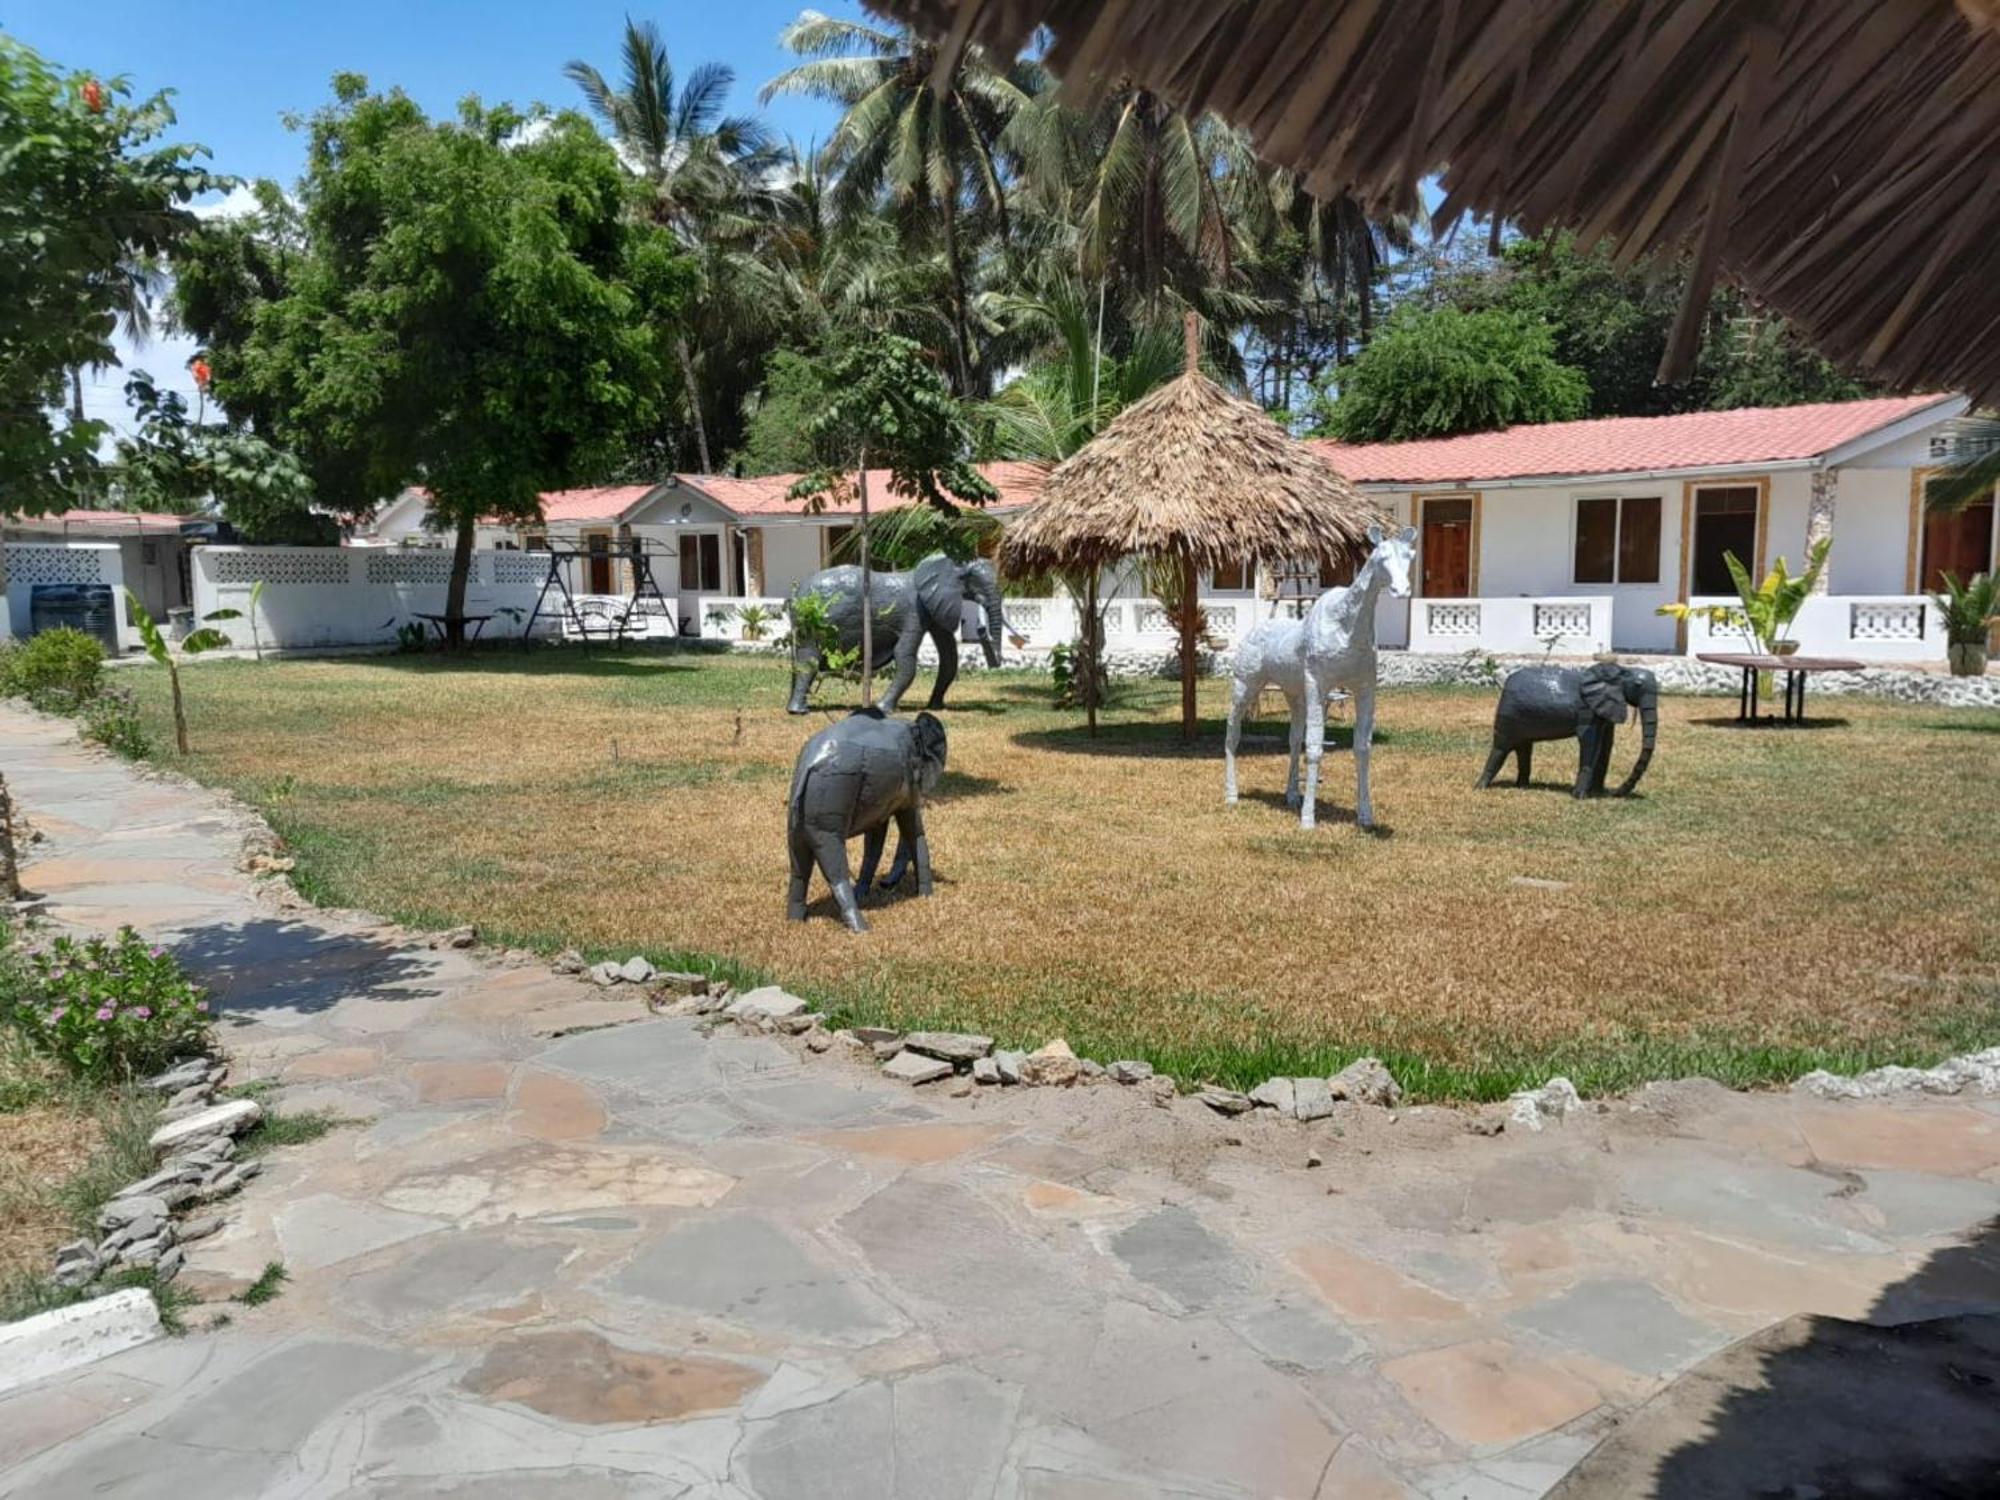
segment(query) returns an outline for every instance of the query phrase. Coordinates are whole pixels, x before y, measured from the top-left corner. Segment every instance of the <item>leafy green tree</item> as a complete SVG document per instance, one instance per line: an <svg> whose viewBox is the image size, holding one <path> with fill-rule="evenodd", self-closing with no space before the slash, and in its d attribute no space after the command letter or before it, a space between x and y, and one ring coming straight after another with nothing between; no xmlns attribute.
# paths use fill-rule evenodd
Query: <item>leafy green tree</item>
<svg viewBox="0 0 2000 1500"><path fill-rule="evenodd" d="M872 701L873 644L871 613L868 469L879 466L888 470L890 491L952 515L963 502L982 506L997 493L971 461L973 434L964 411L915 342L895 335L877 334L850 338L819 364L819 410L807 427L820 462L791 486L790 497L806 501L809 512L822 508L828 496L846 497L851 482L859 501L862 590L862 690L864 706Z"/></svg>
<svg viewBox="0 0 2000 1500"><path fill-rule="evenodd" d="M749 115L723 113L735 73L724 64L703 64L679 81L656 25L627 19L621 45L622 81L615 87L588 62L573 60L563 70L611 133L624 159L649 187L643 212L668 230L689 255L696 278L674 347L700 471L712 472L705 363L726 365L745 331L768 332L774 309L774 282L761 254L764 228L775 214L778 196L769 184L784 159L765 124Z"/></svg>
<svg viewBox="0 0 2000 1500"><path fill-rule="evenodd" d="M230 410L240 401L267 416L270 436L302 458L322 506L352 514L409 485L428 489L434 516L455 538L446 609L448 639L460 642L475 524L487 515L528 521L539 513L539 495L609 466L632 438L655 425L672 364L669 343L688 274L667 233L630 209L633 184L608 144L578 115L532 116L466 101L455 122L433 122L403 93L371 94L363 78L343 74L334 80L335 102L311 117L307 173L300 184L300 244L283 265L276 291L235 309L240 346L215 353L215 391ZM186 322L214 347L224 326L205 326L187 304Z"/></svg>
<svg viewBox="0 0 2000 1500"><path fill-rule="evenodd" d="M337 521L312 509L312 486L303 466L291 455L245 429L190 419L184 397L160 390L147 372L134 370L126 385L127 400L134 413L135 432L118 440L111 475L113 492L121 505L136 510L196 515L210 503L251 544L336 545L340 539Z"/></svg>
<svg viewBox="0 0 2000 1500"><path fill-rule="evenodd" d="M61 74L33 50L0 34L0 511L30 513L70 506L89 496L98 478L97 449L106 428L75 409L58 421L66 384L81 367L116 365L112 336L120 318L143 308L156 265L197 223L186 205L224 182L196 163L204 148L157 143L176 120L165 92L134 103L127 82Z"/></svg>
<svg viewBox="0 0 2000 1500"><path fill-rule="evenodd" d="M966 47L940 88L932 86L938 54L934 46L902 27L887 28L807 10L781 32L779 43L805 60L764 87L761 98L798 94L834 102L844 110L826 149L827 159L838 171L837 193L848 211L870 208L886 193L907 252L940 243L949 280L950 349L954 390L972 395L992 372L979 369L973 339L972 269L982 229L1005 241L1008 231L1008 171L1001 143L1009 122L1039 85L1040 69L1023 62L1005 68L975 45Z"/></svg>
<svg viewBox="0 0 2000 1500"><path fill-rule="evenodd" d="M783 349L770 356L765 380L746 418L743 444L731 455L730 470L752 476L800 472L813 467L817 457L807 428L822 406L821 374L809 357L795 350Z"/></svg>
<svg viewBox="0 0 2000 1500"><path fill-rule="evenodd" d="M1583 373L1558 361L1549 329L1499 309L1470 313L1447 307L1428 311L1411 309L1398 312L1339 378L1337 392L1320 392L1315 431L1351 442L1395 441L1495 429L1519 423L1542 423L1580 418L1588 411L1589 389Z"/></svg>

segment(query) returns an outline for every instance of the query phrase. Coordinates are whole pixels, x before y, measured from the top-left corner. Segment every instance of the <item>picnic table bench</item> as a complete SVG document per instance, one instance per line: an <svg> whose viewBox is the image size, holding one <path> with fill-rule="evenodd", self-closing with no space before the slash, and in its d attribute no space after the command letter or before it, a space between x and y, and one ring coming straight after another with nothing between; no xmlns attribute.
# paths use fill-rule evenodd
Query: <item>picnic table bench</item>
<svg viewBox="0 0 2000 1500"><path fill-rule="evenodd" d="M1697 653L1697 660L1709 663L1740 668L1742 673L1738 720L1743 723L1803 724L1806 684L1811 673L1861 670L1865 663L1853 659L1748 653ZM1780 717L1759 714L1760 678L1765 672L1786 674L1783 711Z"/></svg>
<svg viewBox="0 0 2000 1500"><path fill-rule="evenodd" d="M438 639L443 640L448 636L448 616L443 614L418 612L414 618L428 623L435 629ZM461 617L464 624L470 627L470 639L477 640L484 626L493 616L489 614L466 614Z"/></svg>

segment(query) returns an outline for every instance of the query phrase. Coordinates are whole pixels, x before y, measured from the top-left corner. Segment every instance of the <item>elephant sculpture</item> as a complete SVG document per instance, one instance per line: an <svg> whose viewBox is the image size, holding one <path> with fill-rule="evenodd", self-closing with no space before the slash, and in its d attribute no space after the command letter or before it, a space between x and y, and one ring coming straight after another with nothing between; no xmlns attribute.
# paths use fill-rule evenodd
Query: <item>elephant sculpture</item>
<svg viewBox="0 0 2000 1500"><path fill-rule="evenodd" d="M857 903L873 883L890 820L896 823L899 843L885 885L897 886L913 857L919 896L932 894L932 877L921 802L936 786L946 763L947 739L943 723L927 712L911 720L892 719L877 707L860 710L812 735L796 760L789 797L788 828L791 867L788 918L804 921L808 887L815 863L825 876L845 924L857 934L868 930ZM864 839L860 881L851 881L846 842L858 834Z"/></svg>
<svg viewBox="0 0 2000 1500"><path fill-rule="evenodd" d="M1616 728L1635 709L1642 723L1642 751L1616 795L1630 795L1649 766L1656 744L1658 685L1653 672L1602 661L1587 668L1525 667L1510 673L1503 685L1495 718L1491 752L1476 786L1489 787L1510 753L1518 758L1517 785L1528 786L1533 746L1536 742L1574 738L1579 741L1579 759L1573 794L1577 799L1603 795Z"/></svg>
<svg viewBox="0 0 2000 1500"><path fill-rule="evenodd" d="M937 649L938 673L927 707L939 710L957 673L959 633L966 599L977 601L984 617L979 637L988 666L999 668L1004 624L1001 595L993 562L983 558L960 564L941 554L932 554L909 572L872 572L870 582L876 671L893 664L894 678L879 703L886 712L893 712L916 675L920 642L928 634ZM861 640L861 570L851 565L826 569L809 576L793 590L790 600L794 645L789 713L805 714L813 684L823 665L820 641L805 638L798 628L798 603L809 594L823 599L839 650L857 649Z"/></svg>

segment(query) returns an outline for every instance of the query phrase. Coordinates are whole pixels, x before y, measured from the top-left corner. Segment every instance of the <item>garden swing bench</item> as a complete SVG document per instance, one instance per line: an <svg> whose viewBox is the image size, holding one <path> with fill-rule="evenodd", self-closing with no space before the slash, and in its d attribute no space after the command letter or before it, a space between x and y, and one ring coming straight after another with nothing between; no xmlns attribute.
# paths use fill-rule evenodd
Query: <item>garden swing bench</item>
<svg viewBox="0 0 2000 1500"><path fill-rule="evenodd" d="M631 566L631 590L620 607L611 607L589 596L581 605L569 585L564 564L590 558L605 558L608 554L577 548L548 548L548 571L523 630L522 641L529 640L553 588L560 596L559 614L569 632L587 641L606 640L621 644L636 633L645 634L645 620L652 616L672 620L672 611L654 579L650 555L636 537L624 548L608 556L624 558Z"/></svg>

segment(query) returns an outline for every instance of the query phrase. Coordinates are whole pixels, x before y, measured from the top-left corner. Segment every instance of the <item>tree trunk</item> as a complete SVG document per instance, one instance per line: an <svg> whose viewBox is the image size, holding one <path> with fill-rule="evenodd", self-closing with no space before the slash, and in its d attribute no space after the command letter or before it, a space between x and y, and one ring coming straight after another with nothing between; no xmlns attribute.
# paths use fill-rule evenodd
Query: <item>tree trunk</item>
<svg viewBox="0 0 2000 1500"><path fill-rule="evenodd" d="M1098 587L1099 578L1097 568L1093 567L1088 570L1086 586L1084 632L1083 673L1082 683L1087 713L1088 734L1093 738L1097 735L1101 634L1099 622Z"/></svg>
<svg viewBox="0 0 2000 1500"><path fill-rule="evenodd" d="M445 609L445 632L447 645L455 649L465 643L465 601L472 557L476 526L476 516L469 509L459 517L455 538L451 572L448 584Z"/></svg>
<svg viewBox="0 0 2000 1500"><path fill-rule="evenodd" d="M861 700L863 709L873 705L873 646L869 508L866 456L865 451L861 457L858 473L860 518L859 543L859 564L861 572Z"/></svg>
<svg viewBox="0 0 2000 1500"><path fill-rule="evenodd" d="M969 339L966 317L967 297L965 278L957 232L957 212L955 196L947 194L943 204L943 223L948 261L953 287L952 317L955 361L958 377L958 396L969 399L974 393L971 386Z"/></svg>
<svg viewBox="0 0 2000 1500"><path fill-rule="evenodd" d="M18 900L22 894L18 874L12 802L3 777L0 777L0 898L9 901Z"/></svg>
<svg viewBox="0 0 2000 1500"><path fill-rule="evenodd" d="M1197 572L1194 560L1190 556L1182 559L1181 641L1182 739L1192 742L1196 736L1196 657L1197 643L1196 626L1198 589Z"/></svg>
<svg viewBox="0 0 2000 1500"><path fill-rule="evenodd" d="M71 405L70 415L73 422L81 422L85 419L80 365L70 369Z"/></svg>
<svg viewBox="0 0 2000 1500"><path fill-rule="evenodd" d="M702 412L699 388L690 351L684 335L676 335L676 353L683 377L686 398L696 440L697 455L701 474L713 473Z"/></svg>

